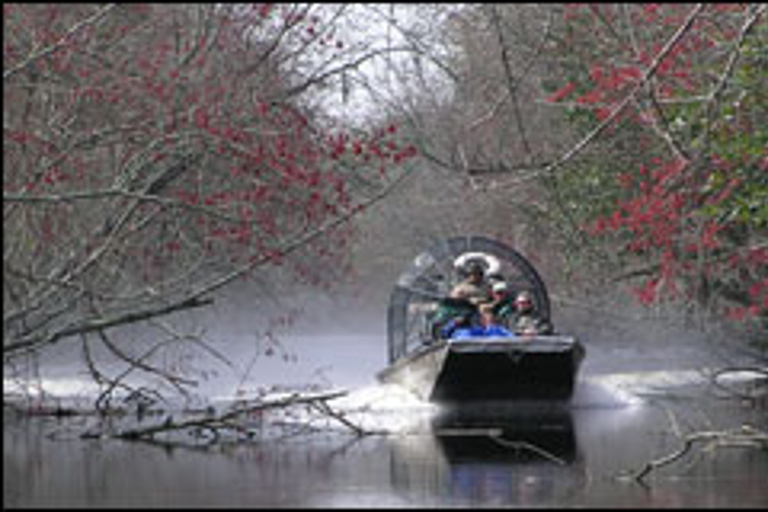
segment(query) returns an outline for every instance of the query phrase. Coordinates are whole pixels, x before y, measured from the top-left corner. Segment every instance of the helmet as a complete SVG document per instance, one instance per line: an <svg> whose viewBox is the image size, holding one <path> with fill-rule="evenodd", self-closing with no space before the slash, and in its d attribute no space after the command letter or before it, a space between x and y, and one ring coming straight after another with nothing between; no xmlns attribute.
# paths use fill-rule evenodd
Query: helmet
<svg viewBox="0 0 768 512"><path fill-rule="evenodd" d="M480 252L468 252L460 255L454 262L454 268L461 274L466 276L478 272L484 275L498 273L500 262L495 256Z"/></svg>

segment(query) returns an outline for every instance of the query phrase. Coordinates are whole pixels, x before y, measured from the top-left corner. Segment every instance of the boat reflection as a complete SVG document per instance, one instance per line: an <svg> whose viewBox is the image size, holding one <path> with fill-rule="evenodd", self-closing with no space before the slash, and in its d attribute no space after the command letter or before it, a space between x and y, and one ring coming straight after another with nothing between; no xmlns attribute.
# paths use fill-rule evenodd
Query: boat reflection
<svg viewBox="0 0 768 512"><path fill-rule="evenodd" d="M442 408L433 420L432 429L447 459L453 463L498 461L523 463L545 460L562 465L574 462L577 456L577 446L571 413L567 406L530 404L516 404L487 402Z"/></svg>
<svg viewBox="0 0 768 512"><path fill-rule="evenodd" d="M566 405L518 404L485 402L443 408L432 420L432 435L398 440L396 444L391 465L393 484L411 496L429 494L433 500L465 503L539 505L558 502L576 489L583 488L585 476L571 412Z"/></svg>

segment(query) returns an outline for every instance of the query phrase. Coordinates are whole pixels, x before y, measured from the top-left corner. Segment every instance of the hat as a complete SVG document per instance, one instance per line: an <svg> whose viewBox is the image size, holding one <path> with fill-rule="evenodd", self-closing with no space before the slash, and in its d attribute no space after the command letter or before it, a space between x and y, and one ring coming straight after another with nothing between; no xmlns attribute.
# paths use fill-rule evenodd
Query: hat
<svg viewBox="0 0 768 512"><path fill-rule="evenodd" d="M507 283L503 281L498 281L493 284L492 289L493 292L503 292L508 290L509 288Z"/></svg>

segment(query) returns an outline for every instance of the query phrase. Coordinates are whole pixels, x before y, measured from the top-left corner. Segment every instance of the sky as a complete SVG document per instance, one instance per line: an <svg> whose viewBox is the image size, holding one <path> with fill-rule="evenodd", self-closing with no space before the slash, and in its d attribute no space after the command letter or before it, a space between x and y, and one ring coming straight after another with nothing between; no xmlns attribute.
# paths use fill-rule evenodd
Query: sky
<svg viewBox="0 0 768 512"><path fill-rule="evenodd" d="M375 53L375 57L367 60L350 72L334 78L329 94L325 96L323 104L332 115L360 125L381 120L386 117L388 109L382 109L381 98L396 106L407 100L410 96L426 93L433 94L450 86L444 73L426 57L417 57L407 48L412 48L415 40L406 35L418 36L423 51L436 57L441 45L429 41L429 35L447 14L451 12L452 6L444 5L439 17L432 11L429 16L420 11L427 8L424 4L351 4L340 22L340 29L337 34L350 61L356 60L362 52ZM415 82L416 66L420 66L425 76L429 78L430 90L425 92L421 84ZM372 97L371 89L377 97Z"/></svg>

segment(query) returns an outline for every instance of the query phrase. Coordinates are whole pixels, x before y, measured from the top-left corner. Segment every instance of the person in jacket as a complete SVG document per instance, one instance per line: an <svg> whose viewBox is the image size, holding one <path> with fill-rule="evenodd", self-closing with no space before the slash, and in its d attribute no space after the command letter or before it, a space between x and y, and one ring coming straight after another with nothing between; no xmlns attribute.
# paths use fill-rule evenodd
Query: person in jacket
<svg viewBox="0 0 768 512"><path fill-rule="evenodd" d="M475 325L458 327L452 330L448 337L452 339L480 339L490 337L510 337L515 335L508 329L499 323L494 313L492 304L488 303L484 303L479 308L479 323Z"/></svg>
<svg viewBox="0 0 768 512"><path fill-rule="evenodd" d="M514 301L515 311L510 326L512 331L516 334L532 335L541 334L551 334L553 330L551 323L536 312L531 294L527 291L522 291L517 294Z"/></svg>
<svg viewBox="0 0 768 512"><path fill-rule="evenodd" d="M507 282L501 279L497 279L492 285L491 291L492 295L492 299L491 303L493 308L493 312L498 322L508 328L512 325L516 310L515 301L515 296Z"/></svg>

